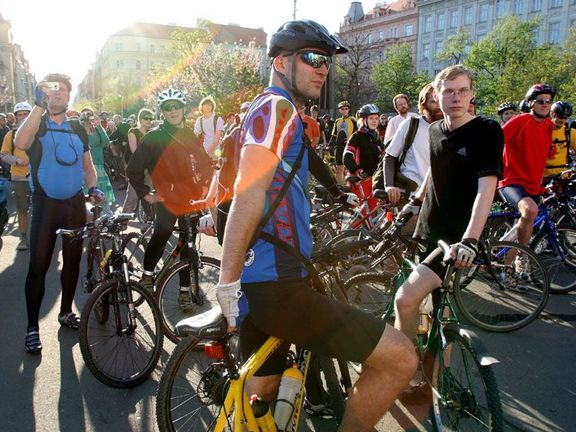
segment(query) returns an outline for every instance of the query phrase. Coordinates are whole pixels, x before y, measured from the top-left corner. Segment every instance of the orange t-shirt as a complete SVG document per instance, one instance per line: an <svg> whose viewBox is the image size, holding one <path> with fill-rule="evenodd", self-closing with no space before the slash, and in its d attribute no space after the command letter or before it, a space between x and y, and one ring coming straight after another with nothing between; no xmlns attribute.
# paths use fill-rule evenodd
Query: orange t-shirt
<svg viewBox="0 0 576 432"><path fill-rule="evenodd" d="M316 148L317 145L320 139L321 134L320 133L320 129L319 125L317 121L311 117L306 115L302 115L302 119L305 128L304 132L309 139L311 143L311 148Z"/></svg>

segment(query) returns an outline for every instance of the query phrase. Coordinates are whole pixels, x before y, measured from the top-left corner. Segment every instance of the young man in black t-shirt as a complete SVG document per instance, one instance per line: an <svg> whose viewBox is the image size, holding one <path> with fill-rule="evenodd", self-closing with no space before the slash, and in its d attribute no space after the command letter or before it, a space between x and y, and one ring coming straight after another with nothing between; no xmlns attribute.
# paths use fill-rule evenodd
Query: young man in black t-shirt
<svg viewBox="0 0 576 432"><path fill-rule="evenodd" d="M400 217L418 213L418 208L422 206L416 227L415 237L427 241L430 245L426 259L415 269L398 291L395 302L396 316L395 327L412 339L417 333L419 306L425 296L441 285L445 270L443 263L443 253L437 246L437 240L443 240L451 244L451 256L456 259L456 267L471 267L477 253L477 244L490 210L498 179L502 177L503 132L497 122L487 118L474 116L466 111L474 95L472 77L468 69L459 64L445 69L436 76L434 83L434 97L438 101L445 118L430 125L430 167L426 179L412 200L401 210Z"/></svg>

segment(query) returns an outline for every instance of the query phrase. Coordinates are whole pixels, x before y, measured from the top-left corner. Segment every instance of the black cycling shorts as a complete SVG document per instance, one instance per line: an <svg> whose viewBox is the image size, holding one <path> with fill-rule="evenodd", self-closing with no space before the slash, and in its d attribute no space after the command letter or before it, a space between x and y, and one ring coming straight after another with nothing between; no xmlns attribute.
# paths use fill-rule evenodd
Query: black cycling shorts
<svg viewBox="0 0 576 432"><path fill-rule="evenodd" d="M255 375L259 376L281 374L286 367L286 355L291 343L317 354L349 361L364 362L374 350L384 331L386 323L369 313L349 305L329 298L316 292L308 285L306 280L278 281L248 284L242 284L242 289L248 300L249 312L240 329L240 346L242 361L246 361L266 340L270 334L286 341L266 362Z"/></svg>
<svg viewBox="0 0 576 432"><path fill-rule="evenodd" d="M345 147L346 146L338 146L337 144L335 152L335 157L336 165L344 165L343 158Z"/></svg>

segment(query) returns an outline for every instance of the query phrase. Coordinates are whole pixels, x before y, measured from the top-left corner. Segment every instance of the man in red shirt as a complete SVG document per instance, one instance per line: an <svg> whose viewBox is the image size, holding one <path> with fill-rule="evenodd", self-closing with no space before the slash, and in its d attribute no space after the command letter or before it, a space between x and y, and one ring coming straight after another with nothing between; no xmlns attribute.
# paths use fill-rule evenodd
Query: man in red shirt
<svg viewBox="0 0 576 432"><path fill-rule="evenodd" d="M534 221L538 213L538 206L536 202L543 189L541 185L544 169L552 139L553 123L549 117L552 101L556 93L555 89L546 84L539 83L532 86L528 91L525 98L529 102L530 112L519 115L509 120L503 127L505 145L503 154L504 178L499 182L500 192L506 201L517 207L521 215L518 226L518 242L523 245L527 245L532 235Z"/></svg>
<svg viewBox="0 0 576 432"><path fill-rule="evenodd" d="M313 118L305 114L305 106L301 106L298 108L298 112L304 124L304 132L310 141L310 144L313 149L315 149L320 139L320 130L318 122Z"/></svg>

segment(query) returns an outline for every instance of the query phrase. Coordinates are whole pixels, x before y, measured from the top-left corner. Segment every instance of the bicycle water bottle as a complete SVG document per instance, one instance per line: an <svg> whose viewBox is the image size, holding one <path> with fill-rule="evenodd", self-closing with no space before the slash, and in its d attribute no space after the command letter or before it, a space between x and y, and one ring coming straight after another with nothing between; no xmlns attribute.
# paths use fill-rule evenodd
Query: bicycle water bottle
<svg viewBox="0 0 576 432"><path fill-rule="evenodd" d="M250 397L250 404L260 430L260 431L265 432L273 432L277 431L272 414L269 408L269 404L265 401L261 399L258 395L255 394Z"/></svg>
<svg viewBox="0 0 576 432"><path fill-rule="evenodd" d="M282 375L274 412L274 420L279 430L284 431L288 427L294 408L296 397L302 389L302 387L304 376L295 363L291 368L286 369Z"/></svg>
<svg viewBox="0 0 576 432"><path fill-rule="evenodd" d="M425 298L420 305L419 312L418 334L422 335L428 333L430 321L430 315L433 309L433 305L432 298L431 294L428 294Z"/></svg>

